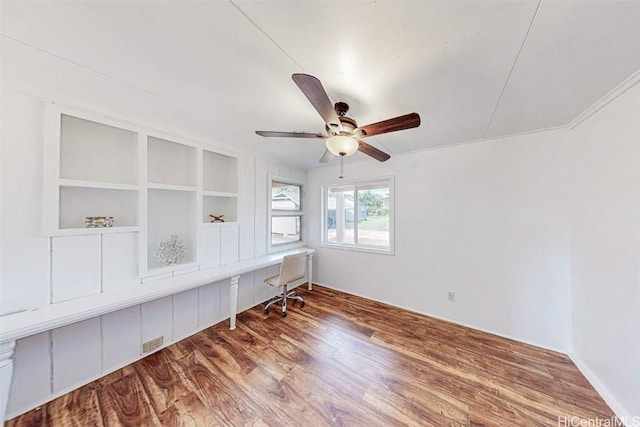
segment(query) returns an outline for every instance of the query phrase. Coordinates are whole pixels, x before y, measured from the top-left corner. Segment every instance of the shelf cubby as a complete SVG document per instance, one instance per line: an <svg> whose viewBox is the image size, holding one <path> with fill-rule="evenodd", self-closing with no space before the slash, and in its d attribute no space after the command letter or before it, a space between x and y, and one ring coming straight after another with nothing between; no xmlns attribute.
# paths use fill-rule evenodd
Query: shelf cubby
<svg viewBox="0 0 640 427"><path fill-rule="evenodd" d="M177 235L185 247L185 256L177 265L193 263L196 258L195 250L196 236L196 227L194 222L196 203L196 192L157 189L148 189L148 270L167 267L160 262L154 254L159 247L161 242L169 240L171 235Z"/></svg>
<svg viewBox="0 0 640 427"><path fill-rule="evenodd" d="M232 193L237 193L237 159L232 157L206 150L203 150L203 190L206 191Z"/></svg>
<svg viewBox="0 0 640 427"><path fill-rule="evenodd" d="M196 148L194 147L170 141L151 136L148 136L148 180L150 184L163 184L175 186L190 187L196 188Z"/></svg>
<svg viewBox="0 0 640 427"><path fill-rule="evenodd" d="M60 178L122 184L137 184L138 148L137 134L131 131L63 114L60 123Z"/></svg>
<svg viewBox="0 0 640 427"><path fill-rule="evenodd" d="M59 229L86 229L85 218L91 216L114 216L114 224L112 228L138 226L138 191L134 190L109 189L101 188L91 188L76 186L60 186L59 191Z"/></svg>
<svg viewBox="0 0 640 427"><path fill-rule="evenodd" d="M224 215L223 220L224 218L225 223L237 221L237 212L238 198L234 196L230 196L204 195L202 205L203 209L202 216L203 216L202 223L211 223L212 218L208 215L215 215L217 216Z"/></svg>

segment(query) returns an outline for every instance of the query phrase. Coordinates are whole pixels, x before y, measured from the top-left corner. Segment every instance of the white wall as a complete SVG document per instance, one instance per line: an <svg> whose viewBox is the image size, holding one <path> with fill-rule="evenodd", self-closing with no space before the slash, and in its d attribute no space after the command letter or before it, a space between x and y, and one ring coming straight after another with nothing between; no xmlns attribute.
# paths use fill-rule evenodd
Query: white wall
<svg viewBox="0 0 640 427"><path fill-rule="evenodd" d="M346 291L545 347L566 350L570 335L570 254L568 145L564 129L391 157L388 162L379 163L371 159L345 166L345 180L395 175L395 256L371 254L320 247L314 259L317 268L316 281ZM338 182L338 170L334 167L309 171L308 183L311 223L320 223L320 186ZM320 231L317 227L310 230L310 246L320 246ZM455 303L447 302L447 290L455 290Z"/></svg>
<svg viewBox="0 0 640 427"><path fill-rule="evenodd" d="M84 271L98 272L98 277L112 277L102 260L114 258L103 253L111 247L103 243L96 245L91 257L83 260L70 255L77 253L77 245L85 236L43 237L41 225L43 209L42 160L45 98L4 84L1 103L1 135L0 158L1 162L0 249L0 315L49 304L56 299L56 288L65 289L70 299L88 293L108 292L112 288L135 285L129 279L89 289L84 281L70 283L74 279L88 279ZM19 340L14 354L15 370L6 414L10 418L134 361L140 358L142 342L163 335L165 346L229 317L229 282L217 282L195 289ZM268 175L272 174L305 181L307 172L244 153L240 159L240 182L239 235L235 234L237 253L243 259L267 254L267 225ZM243 310L260 303L272 295L272 289L262 282L265 278L278 273L272 267L244 275L240 278L238 310ZM137 272L137 232L108 235L129 242L114 246L121 256L113 271L122 275L123 270ZM124 116L119 117L138 124L140 117ZM100 242L100 236L93 234L88 240ZM94 259L98 260L96 269L87 265ZM123 263L134 268L122 269ZM63 270L68 273L61 275L56 273Z"/></svg>
<svg viewBox="0 0 640 427"><path fill-rule="evenodd" d="M578 365L604 396L619 416L640 417L640 85L636 85L571 131L572 163L572 241L573 357Z"/></svg>
<svg viewBox="0 0 640 427"><path fill-rule="evenodd" d="M382 165L370 160L348 165L344 175L351 180L394 174L396 187L395 256L375 255L320 247L315 257L316 281L332 287L541 346L566 351L615 412L630 422L640 414L640 233L640 84L628 89L571 130L554 130L399 156ZM310 228L310 245L320 246L320 186L338 182L337 167L309 171L310 212L318 226ZM455 290L456 302L447 302L447 290Z"/></svg>

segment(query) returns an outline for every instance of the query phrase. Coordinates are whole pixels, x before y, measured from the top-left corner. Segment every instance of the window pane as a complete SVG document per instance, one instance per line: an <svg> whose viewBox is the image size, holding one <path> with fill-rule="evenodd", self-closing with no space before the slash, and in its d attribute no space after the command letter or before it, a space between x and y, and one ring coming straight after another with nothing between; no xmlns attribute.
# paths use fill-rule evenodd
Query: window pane
<svg viewBox="0 0 640 427"><path fill-rule="evenodd" d="M297 185L275 182L272 182L272 210L289 210L300 211L301 209L300 201L301 187Z"/></svg>
<svg viewBox="0 0 640 427"><path fill-rule="evenodd" d="M374 187L370 186L364 187L365 189L358 188L358 240L357 244L380 247L390 247L389 222L389 185L378 185Z"/></svg>
<svg viewBox="0 0 640 427"><path fill-rule="evenodd" d="M332 243L346 243L355 244L354 225L354 219L356 215L354 208L355 190L353 186L342 186L340 187L332 187L328 189L327 198L327 210L326 214L327 222L327 232L326 241Z"/></svg>
<svg viewBox="0 0 640 427"><path fill-rule="evenodd" d="M271 222L271 244L276 245L300 241L301 239L301 216L279 216L277 217L272 217Z"/></svg>

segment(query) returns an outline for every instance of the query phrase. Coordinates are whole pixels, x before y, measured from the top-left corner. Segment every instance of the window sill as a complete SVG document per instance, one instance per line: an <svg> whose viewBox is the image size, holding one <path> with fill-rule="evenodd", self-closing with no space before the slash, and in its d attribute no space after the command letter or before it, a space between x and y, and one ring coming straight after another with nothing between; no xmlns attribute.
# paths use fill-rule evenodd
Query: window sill
<svg viewBox="0 0 640 427"><path fill-rule="evenodd" d="M343 250L384 255L395 256L394 248L384 248L386 249L372 247L360 246L347 245L334 243L329 243L323 242L320 246L324 248L336 249Z"/></svg>
<svg viewBox="0 0 640 427"><path fill-rule="evenodd" d="M280 244L278 245L270 245L268 248L267 253L270 254L286 251L306 246L306 242L302 241L296 241L296 242Z"/></svg>

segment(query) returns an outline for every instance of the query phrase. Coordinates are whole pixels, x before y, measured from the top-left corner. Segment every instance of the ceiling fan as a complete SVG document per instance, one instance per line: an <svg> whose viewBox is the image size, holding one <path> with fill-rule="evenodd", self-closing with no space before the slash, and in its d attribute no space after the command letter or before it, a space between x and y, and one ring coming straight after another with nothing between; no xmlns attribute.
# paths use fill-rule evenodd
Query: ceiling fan
<svg viewBox="0 0 640 427"><path fill-rule="evenodd" d="M363 126L359 126L355 120L346 116L349 106L343 102L338 102L333 106L321 83L316 77L307 74L297 73L292 75L293 80L318 112L325 122L326 135L321 133L265 131L255 131L259 136L268 137L322 138L326 140L327 150L319 161L324 163L329 162L334 155L342 158L354 154L357 150L379 161L383 162L389 159L390 155L366 143L360 139L370 136L418 127L420 123L420 117L416 112Z"/></svg>

